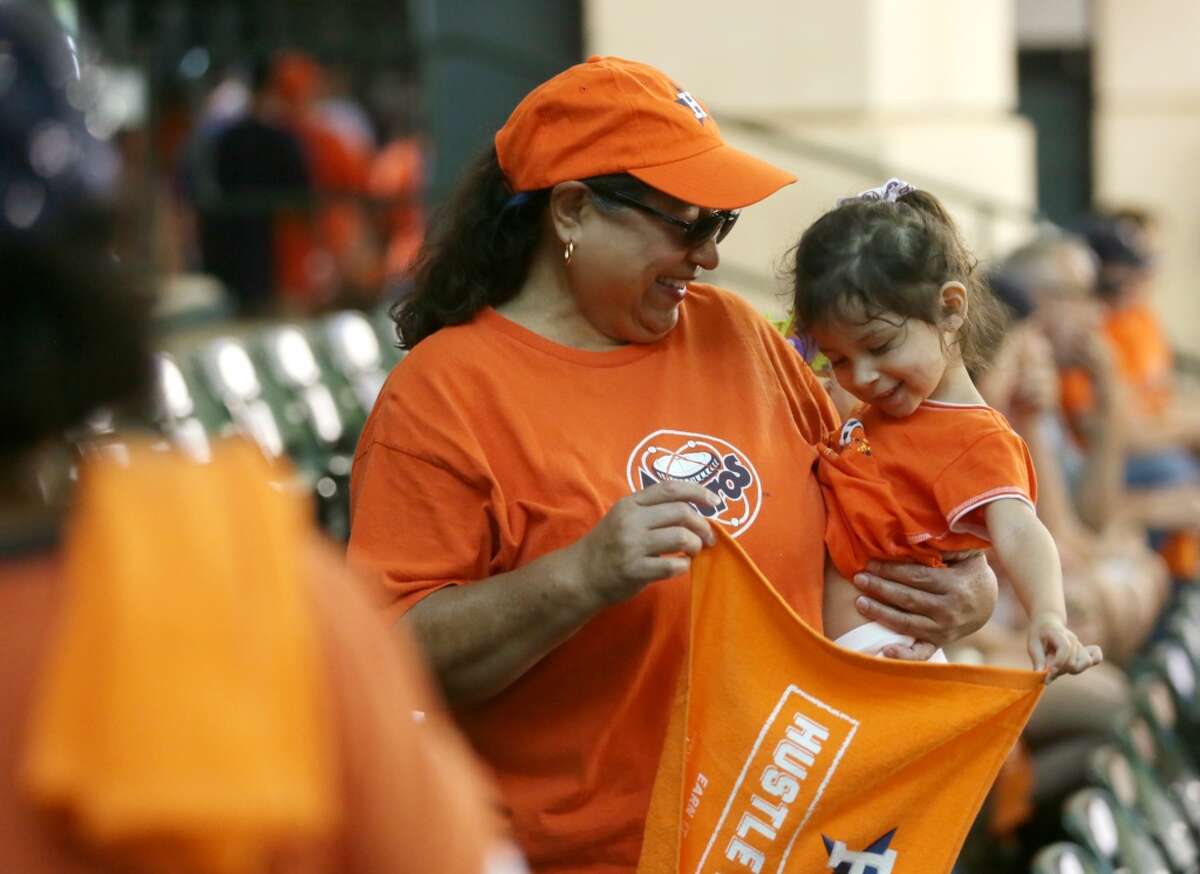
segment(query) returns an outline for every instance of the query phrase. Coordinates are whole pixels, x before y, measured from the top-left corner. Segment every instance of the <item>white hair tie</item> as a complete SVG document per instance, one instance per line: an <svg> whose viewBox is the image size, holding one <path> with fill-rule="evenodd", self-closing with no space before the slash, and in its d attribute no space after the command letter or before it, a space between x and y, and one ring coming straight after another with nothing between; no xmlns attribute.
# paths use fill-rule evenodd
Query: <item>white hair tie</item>
<svg viewBox="0 0 1200 874"><path fill-rule="evenodd" d="M902 180L892 177L881 186L869 189L850 197L839 198L835 206L839 207L849 203L861 201L878 201L892 203L896 202L899 198L916 190L914 186Z"/></svg>

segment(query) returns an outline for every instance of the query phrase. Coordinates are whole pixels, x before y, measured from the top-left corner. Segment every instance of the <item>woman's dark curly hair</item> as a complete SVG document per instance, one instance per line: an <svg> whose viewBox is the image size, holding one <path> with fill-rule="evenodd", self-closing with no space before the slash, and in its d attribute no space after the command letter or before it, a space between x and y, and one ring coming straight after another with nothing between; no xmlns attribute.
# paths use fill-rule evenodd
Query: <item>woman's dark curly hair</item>
<svg viewBox="0 0 1200 874"><path fill-rule="evenodd" d="M978 263L961 240L955 224L941 203L930 193L916 189L891 202L854 199L830 211L809 227L789 254L796 329L801 332L851 314L869 319L887 313L938 324L943 316L939 289L948 281L959 281L966 287L969 306L966 321L956 337L963 363L972 370L985 362L993 345L999 340L1006 319L978 267Z"/></svg>
<svg viewBox="0 0 1200 874"><path fill-rule="evenodd" d="M550 188L515 195L505 180L494 149L490 149L473 164L442 211L438 215L414 265L412 291L389 311L396 324L401 347L409 349L442 327L466 323L485 307L503 304L518 294L528 275L543 229L543 221L549 201ZM635 196L645 193L649 187L625 173L579 181L602 183L607 190ZM596 206L607 211L625 208L604 199L595 199Z"/></svg>

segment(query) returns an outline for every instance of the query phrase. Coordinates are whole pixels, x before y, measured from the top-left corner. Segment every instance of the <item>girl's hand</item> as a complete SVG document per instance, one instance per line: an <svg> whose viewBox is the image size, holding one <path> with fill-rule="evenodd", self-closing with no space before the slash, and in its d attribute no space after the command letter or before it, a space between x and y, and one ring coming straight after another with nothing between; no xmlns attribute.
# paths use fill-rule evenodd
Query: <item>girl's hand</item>
<svg viewBox="0 0 1200 874"><path fill-rule="evenodd" d="M1030 624L1028 636L1028 650L1035 670L1047 669L1046 683L1063 674L1079 674L1104 660L1099 646L1084 646L1058 615L1044 614L1033 619Z"/></svg>

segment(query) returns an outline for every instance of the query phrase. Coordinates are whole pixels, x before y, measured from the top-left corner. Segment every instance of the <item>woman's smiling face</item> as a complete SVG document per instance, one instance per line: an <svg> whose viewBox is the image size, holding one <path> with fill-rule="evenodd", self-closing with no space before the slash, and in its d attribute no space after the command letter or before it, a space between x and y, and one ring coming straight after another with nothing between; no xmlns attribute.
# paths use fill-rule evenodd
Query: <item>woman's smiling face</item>
<svg viewBox="0 0 1200 874"><path fill-rule="evenodd" d="M675 327L690 282L696 279L701 269L715 269L720 259L713 238L692 247L684 241L681 229L636 208L608 202L598 203L602 196L593 192L580 210L579 224L569 270L571 292L580 313L593 329L609 339L624 343L649 343L663 338ZM710 211L689 205L653 189L638 195L637 200L664 213L689 222Z"/></svg>

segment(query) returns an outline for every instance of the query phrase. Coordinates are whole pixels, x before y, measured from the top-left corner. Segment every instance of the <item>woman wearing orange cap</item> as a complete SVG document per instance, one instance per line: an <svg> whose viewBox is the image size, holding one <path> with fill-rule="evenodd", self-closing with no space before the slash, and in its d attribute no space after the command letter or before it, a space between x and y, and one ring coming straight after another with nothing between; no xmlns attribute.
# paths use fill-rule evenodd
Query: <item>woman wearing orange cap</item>
<svg viewBox="0 0 1200 874"><path fill-rule="evenodd" d="M812 467L815 441L837 421L833 407L804 363L770 325L737 296L696 280L718 264L717 244L733 229L738 211L793 181L792 175L726 145L705 105L652 67L615 58L593 58L540 85L521 102L462 187L419 258L413 296L395 312L402 343L412 351L389 378L359 443L353 474L351 560L375 573L389 609L416 628L471 740L499 778L517 838L537 871L622 871L634 869L686 634L689 558L713 541L712 525L731 533L803 617L820 627L823 509ZM982 625L992 606L995 582L981 559L940 571L891 566L888 580L865 574L864 614L925 641L944 643Z"/></svg>

